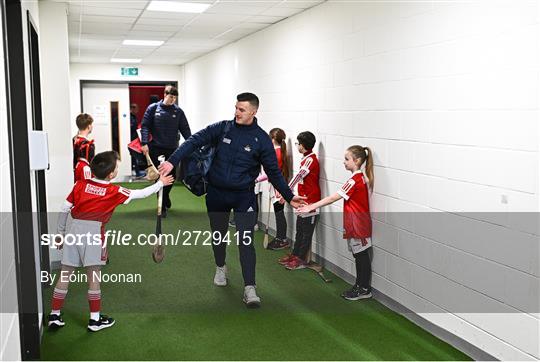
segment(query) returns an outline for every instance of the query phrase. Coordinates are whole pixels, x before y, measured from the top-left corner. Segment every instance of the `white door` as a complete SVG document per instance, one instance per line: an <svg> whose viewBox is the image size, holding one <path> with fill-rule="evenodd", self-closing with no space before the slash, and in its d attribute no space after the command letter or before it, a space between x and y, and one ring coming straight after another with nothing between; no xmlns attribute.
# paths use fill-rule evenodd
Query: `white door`
<svg viewBox="0 0 540 362"><path fill-rule="evenodd" d="M95 141L96 149L96 153L112 150L114 141L117 145L121 160L118 176L114 181L124 181L131 176L131 158L127 146L130 141L130 120L129 97L129 89L128 84L113 84L85 83L82 90L83 112L90 114L94 118L92 136Z"/></svg>

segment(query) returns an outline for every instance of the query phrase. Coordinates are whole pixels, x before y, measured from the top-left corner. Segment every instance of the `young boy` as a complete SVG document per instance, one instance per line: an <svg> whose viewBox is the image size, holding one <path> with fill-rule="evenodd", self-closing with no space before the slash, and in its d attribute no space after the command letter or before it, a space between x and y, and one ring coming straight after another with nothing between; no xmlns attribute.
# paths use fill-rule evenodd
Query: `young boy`
<svg viewBox="0 0 540 362"><path fill-rule="evenodd" d="M319 183L319 173L320 169L317 157L312 151L316 141L314 134L308 131L299 133L296 144L297 149L303 156L298 174L293 178L289 184L291 190L298 184L298 195L308 198L305 201L309 204L317 202L321 199L321 193ZM294 248L292 254L287 255L279 259L279 263L290 270L302 269L306 267L306 256L311 247L312 238L319 216L319 211L315 210L307 214L298 214L296 221L296 234Z"/></svg>
<svg viewBox="0 0 540 362"><path fill-rule="evenodd" d="M74 171L74 182L78 181L92 178L92 174L90 166L90 160L92 160L94 156L94 148L93 139L80 145L78 149L79 155L78 160L75 166Z"/></svg>
<svg viewBox="0 0 540 362"><path fill-rule="evenodd" d="M76 122L79 131L76 136L72 139L73 149L73 158L74 180L75 182L79 180L90 178L91 176L89 165L95 153L95 148L94 141L89 139L89 135L92 131L93 125L93 119L89 114L84 113L77 115Z"/></svg>
<svg viewBox="0 0 540 362"><path fill-rule="evenodd" d="M107 250L104 241L105 227L116 207L121 204L128 204L131 200L144 198L159 191L163 186L171 184L173 180L172 176L161 176L157 183L140 190L130 190L110 183L118 174L119 155L114 151L108 151L97 154L90 163L91 170L95 178L77 181L62 207L58 223L58 234L63 236L57 243L62 249L62 240L67 239L63 248L62 267L54 290L48 322L49 328L59 328L65 325L60 313L68 290L69 282L69 276L74 273L77 267L85 267L89 287L88 294L88 300L90 308L90 317L87 330L95 332L112 326L115 322L113 318L100 314L101 296L99 277L101 267L107 261ZM70 212L73 219L69 232L69 244L66 235L66 220Z"/></svg>

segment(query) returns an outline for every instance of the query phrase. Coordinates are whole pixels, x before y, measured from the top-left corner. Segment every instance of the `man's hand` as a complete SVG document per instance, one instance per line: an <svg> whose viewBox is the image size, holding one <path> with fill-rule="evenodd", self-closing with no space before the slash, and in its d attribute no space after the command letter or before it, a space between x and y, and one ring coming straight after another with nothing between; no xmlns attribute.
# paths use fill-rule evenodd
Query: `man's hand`
<svg viewBox="0 0 540 362"><path fill-rule="evenodd" d="M143 155L147 156L145 155L149 152L149 148L148 145L143 145L142 147L141 145L141 149L143 153Z"/></svg>
<svg viewBox="0 0 540 362"><path fill-rule="evenodd" d="M171 175L160 175L160 179L158 179L162 182L163 186L167 186L173 184L174 182L174 177Z"/></svg>
<svg viewBox="0 0 540 362"><path fill-rule="evenodd" d="M161 163L158 168L160 175L165 176L169 174L172 170L173 169L173 165L170 162L166 161L162 163Z"/></svg>
<svg viewBox="0 0 540 362"><path fill-rule="evenodd" d="M285 202L285 201L281 194L280 194L276 189L275 194L277 201L278 202L283 205Z"/></svg>
<svg viewBox="0 0 540 362"><path fill-rule="evenodd" d="M291 201L290 200L290 205L294 208L296 209L301 206L306 204L305 200L308 198L304 197L303 197L295 195Z"/></svg>

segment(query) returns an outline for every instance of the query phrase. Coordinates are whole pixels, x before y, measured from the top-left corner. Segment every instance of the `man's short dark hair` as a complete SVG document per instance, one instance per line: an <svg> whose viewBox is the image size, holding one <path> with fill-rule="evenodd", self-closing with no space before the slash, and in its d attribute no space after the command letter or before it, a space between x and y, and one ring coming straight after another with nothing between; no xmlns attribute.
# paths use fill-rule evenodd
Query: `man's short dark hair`
<svg viewBox="0 0 540 362"><path fill-rule="evenodd" d="M242 93L237 95L237 101L242 102L249 102L249 104L253 106L256 109L260 108L259 107L259 99L255 94L246 92L247 93Z"/></svg>
<svg viewBox="0 0 540 362"><path fill-rule="evenodd" d="M165 88L164 92L167 96L167 94L175 96L178 96L178 90L175 85L169 84L165 86Z"/></svg>
<svg viewBox="0 0 540 362"><path fill-rule="evenodd" d="M117 162L119 159L119 154L115 151L106 151L95 155L90 164L91 171L96 177L96 178L104 180L111 173L115 170Z"/></svg>
<svg viewBox="0 0 540 362"><path fill-rule="evenodd" d="M297 139L299 143L300 144L307 150L312 150L315 145L316 141L315 135L309 131L305 131L298 134Z"/></svg>

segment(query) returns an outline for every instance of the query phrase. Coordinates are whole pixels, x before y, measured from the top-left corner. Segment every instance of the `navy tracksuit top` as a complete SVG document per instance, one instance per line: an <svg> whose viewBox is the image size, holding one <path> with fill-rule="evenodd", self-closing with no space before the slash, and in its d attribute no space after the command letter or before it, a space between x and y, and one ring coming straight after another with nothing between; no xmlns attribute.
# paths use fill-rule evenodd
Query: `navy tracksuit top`
<svg viewBox="0 0 540 362"><path fill-rule="evenodd" d="M216 146L216 152L208 174L208 182L215 188L241 191L253 189L262 164L269 180L289 203L294 196L283 177L279 168L273 144L268 134L258 125L256 117L251 125L238 125L235 120L218 122L210 125L194 134L178 147L168 160L175 166L183 159L202 146L211 144ZM231 122L229 129L225 131L227 122Z"/></svg>
<svg viewBox="0 0 540 362"><path fill-rule="evenodd" d="M158 102L149 105L144 115L141 130L141 144L145 145L148 144L149 134L152 133L152 140L149 144L168 149L176 149L178 146L178 132L180 132L185 140L191 136L191 131L185 115L182 109L177 104L167 105L163 104L163 99Z"/></svg>

